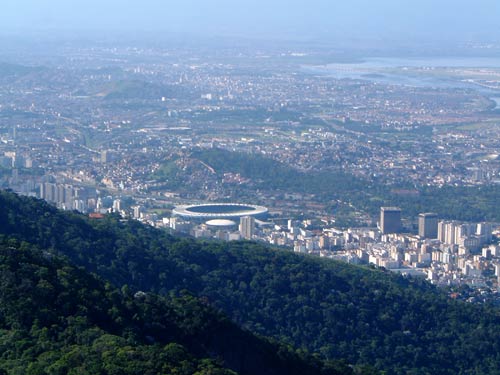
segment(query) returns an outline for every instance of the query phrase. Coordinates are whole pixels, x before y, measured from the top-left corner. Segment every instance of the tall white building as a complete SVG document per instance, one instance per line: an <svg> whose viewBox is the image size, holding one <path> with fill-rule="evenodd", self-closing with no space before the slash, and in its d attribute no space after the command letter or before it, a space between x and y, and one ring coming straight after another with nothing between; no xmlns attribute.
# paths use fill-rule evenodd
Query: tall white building
<svg viewBox="0 0 500 375"><path fill-rule="evenodd" d="M444 243L449 244L455 244L456 242L456 232L457 234L456 227L456 223L452 222L449 222L445 224L445 228Z"/></svg>
<svg viewBox="0 0 500 375"><path fill-rule="evenodd" d="M242 238L247 239L252 239L254 234L255 224L255 218L250 216L240 217L240 221L239 230L242 237Z"/></svg>
<svg viewBox="0 0 500 375"><path fill-rule="evenodd" d="M122 203L120 199L115 199L113 202L113 211L116 212L120 212L122 209Z"/></svg>
<svg viewBox="0 0 500 375"><path fill-rule="evenodd" d="M133 218L136 219L142 218L141 217L142 211L142 207L140 206L134 206L133 209Z"/></svg>

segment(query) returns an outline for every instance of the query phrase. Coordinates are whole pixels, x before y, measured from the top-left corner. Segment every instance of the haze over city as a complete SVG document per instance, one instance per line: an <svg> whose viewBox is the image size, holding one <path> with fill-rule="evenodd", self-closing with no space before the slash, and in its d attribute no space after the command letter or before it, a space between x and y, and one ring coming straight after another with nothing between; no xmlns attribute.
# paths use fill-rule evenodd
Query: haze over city
<svg viewBox="0 0 500 375"><path fill-rule="evenodd" d="M0 16L0 29L9 31L40 30L89 32L90 31L169 32L190 33L205 36L237 36L276 39L332 38L337 39L355 38L395 40L431 40L439 42L473 40L492 40L500 38L500 3L495 0L439 0L386 0L376 1L364 0L344 1L314 0L305 2L298 0L243 0L239 1L221 0L206 1L200 0L170 1L151 0L137 1L98 0L76 1L52 0L46 1L20 0L4 2Z"/></svg>

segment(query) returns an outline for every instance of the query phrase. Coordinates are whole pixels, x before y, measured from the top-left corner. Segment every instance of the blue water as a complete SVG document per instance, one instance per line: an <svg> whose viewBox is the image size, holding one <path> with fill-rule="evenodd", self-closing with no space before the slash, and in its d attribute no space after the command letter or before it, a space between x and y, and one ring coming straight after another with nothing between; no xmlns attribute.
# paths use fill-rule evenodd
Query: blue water
<svg viewBox="0 0 500 375"><path fill-rule="evenodd" d="M345 65L376 68L416 67L431 67L468 68L500 68L500 58L490 58L462 57L445 58L434 57L430 58L366 58L363 63L345 64L332 64L326 65Z"/></svg>
<svg viewBox="0 0 500 375"><path fill-rule="evenodd" d="M324 74L339 79L361 79L380 83L402 85L417 87L460 88L472 88L489 95L499 92L494 90L481 87L472 83L462 81L448 77L443 77L421 74L415 74L410 70L405 70L405 68L420 68L424 69L441 68L481 68L500 69L500 58L474 58L465 57L461 58L367 58L363 63L340 63L317 66L303 66L304 71L317 74ZM387 70L401 68L396 72Z"/></svg>

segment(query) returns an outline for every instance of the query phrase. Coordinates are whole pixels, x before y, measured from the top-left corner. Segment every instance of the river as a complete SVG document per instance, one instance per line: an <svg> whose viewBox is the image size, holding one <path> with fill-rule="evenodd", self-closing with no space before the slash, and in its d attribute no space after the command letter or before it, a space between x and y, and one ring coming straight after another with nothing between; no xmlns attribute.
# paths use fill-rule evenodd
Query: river
<svg viewBox="0 0 500 375"><path fill-rule="evenodd" d="M380 83L412 86L417 87L458 88L465 88L474 89L489 97L497 103L497 108L500 107L500 90L489 89L453 76L445 74L436 74L436 68L456 68L473 69L482 68L500 71L500 58L458 57L448 58L437 57L421 58L390 58L378 57L376 58L366 58L362 63L334 63L325 65L303 66L303 70L310 73L327 75L339 79L361 79Z"/></svg>

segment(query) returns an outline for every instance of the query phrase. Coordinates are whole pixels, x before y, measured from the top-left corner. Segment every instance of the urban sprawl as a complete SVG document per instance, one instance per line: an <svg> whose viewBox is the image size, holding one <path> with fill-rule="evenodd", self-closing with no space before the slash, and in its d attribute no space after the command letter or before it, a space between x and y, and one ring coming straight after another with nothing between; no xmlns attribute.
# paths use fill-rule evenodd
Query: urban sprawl
<svg viewBox="0 0 500 375"><path fill-rule="evenodd" d="M345 174L363 182L393 187L396 195L417 196L420 187L484 187L500 185L500 114L496 108L500 68L407 69L408 75L441 74L467 84L454 87L417 87L377 82L369 79L339 79L325 72L325 57L315 50L271 47L242 49L220 48L217 53L189 47L108 47L104 44L92 47L52 46L54 58L23 55L21 61L0 64L0 187L49 201L62 209L84 212L97 220L105 214L114 213L158 227L191 234L196 237L224 240L257 240L307 253L357 264L369 264L416 277L424 277L435 284L455 287L454 296L476 302L497 300L500 272L500 255L498 223L450 220L428 211L411 218L399 207L378 206L375 216L345 198L329 200L306 184L299 192L274 187L258 174L222 170L200 155L256 155L296 173ZM217 202L256 204L269 208L267 218L244 216L231 220L194 220L173 214L174 207ZM338 225L346 214L355 225Z"/></svg>

